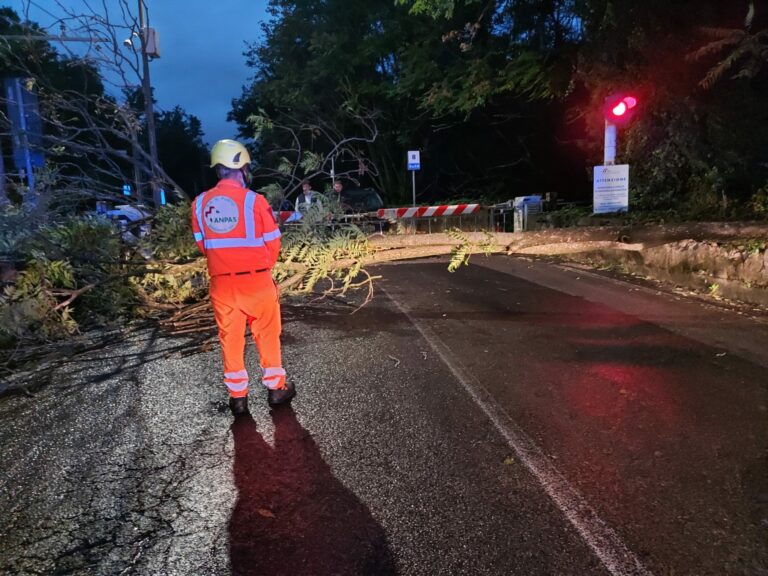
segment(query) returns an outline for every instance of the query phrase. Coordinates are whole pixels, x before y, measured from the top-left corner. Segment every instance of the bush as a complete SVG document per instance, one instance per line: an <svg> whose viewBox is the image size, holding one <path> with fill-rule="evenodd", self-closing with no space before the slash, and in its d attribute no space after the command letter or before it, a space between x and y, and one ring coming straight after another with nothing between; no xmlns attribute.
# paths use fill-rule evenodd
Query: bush
<svg viewBox="0 0 768 576"><path fill-rule="evenodd" d="M193 237L191 226L191 207L188 202L176 205L168 205L158 210L154 218L150 234L142 240L143 248L156 259L149 263L145 273L132 279L133 286L138 290L145 300L163 304L180 304L205 295L208 284L207 268L203 260L195 260L200 254Z"/></svg>
<svg viewBox="0 0 768 576"><path fill-rule="evenodd" d="M0 252L7 260L15 260L21 258L21 244L35 232L36 228L34 224L30 225L31 214L27 208L10 205L0 209Z"/></svg>
<svg viewBox="0 0 768 576"><path fill-rule="evenodd" d="M78 325L71 315L71 308L66 305L61 306L55 295L58 290L74 289L76 284L74 270L69 262L60 260L50 261L42 253L36 253L26 269L19 274L14 284L6 287L0 296L0 335L5 343L9 344L21 339L46 340L61 338L77 331Z"/></svg>
<svg viewBox="0 0 768 576"><path fill-rule="evenodd" d="M127 280L136 264L125 257L118 231L107 221L94 217L73 217L35 228L26 223L27 230L20 234L16 227L25 225L24 219L14 212L0 219L0 229L5 230L5 238L12 238L9 247L21 270L11 285L4 287L0 302L1 331L6 344L21 340L39 341L60 338L78 331L84 325L113 323L131 313L137 301L136 291Z"/></svg>
<svg viewBox="0 0 768 576"><path fill-rule="evenodd" d="M768 214L768 182L764 186L757 190L755 194L752 197L750 203L750 209L754 215L760 218L765 218Z"/></svg>
<svg viewBox="0 0 768 576"><path fill-rule="evenodd" d="M154 257L159 259L186 260L199 256L199 252L194 241L191 226L191 207L189 203L185 202L177 205L167 205L158 210L152 222L152 228L149 234L142 240L142 244L151 251Z"/></svg>
<svg viewBox="0 0 768 576"><path fill-rule="evenodd" d="M553 211L546 213L540 217L540 222L546 220L552 227L559 228L577 226L582 219L587 218L591 215L591 207L570 205L561 207Z"/></svg>
<svg viewBox="0 0 768 576"><path fill-rule="evenodd" d="M765 123L757 120L765 117L764 97L746 82L729 82L701 97L682 96L660 90L646 112L621 135L623 146L621 160L631 165L630 204L632 210L647 211L678 210L684 220L735 218L747 216L754 206L753 200L765 182L768 166L764 161L764 151L768 145L768 130Z"/></svg>

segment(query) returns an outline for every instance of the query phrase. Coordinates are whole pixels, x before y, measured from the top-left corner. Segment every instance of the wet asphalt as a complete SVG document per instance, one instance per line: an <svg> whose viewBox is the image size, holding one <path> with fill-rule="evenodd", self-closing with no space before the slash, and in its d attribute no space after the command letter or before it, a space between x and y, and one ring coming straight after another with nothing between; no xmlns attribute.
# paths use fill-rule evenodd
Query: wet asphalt
<svg viewBox="0 0 768 576"><path fill-rule="evenodd" d="M189 342L149 329L134 332L124 344L72 358L54 370L41 373L33 395L8 394L0 398L0 574L494 574L547 575L661 574L766 575L768 566L768 323L730 310L545 263L509 258L474 259L472 265L450 275L443 261L383 266L375 300L352 315L353 305L338 300L307 306L284 304L284 365L300 393L291 408L269 410L264 389L251 389L251 416L233 421L225 402L218 351L190 354ZM257 366L255 352L249 349L249 366Z"/></svg>

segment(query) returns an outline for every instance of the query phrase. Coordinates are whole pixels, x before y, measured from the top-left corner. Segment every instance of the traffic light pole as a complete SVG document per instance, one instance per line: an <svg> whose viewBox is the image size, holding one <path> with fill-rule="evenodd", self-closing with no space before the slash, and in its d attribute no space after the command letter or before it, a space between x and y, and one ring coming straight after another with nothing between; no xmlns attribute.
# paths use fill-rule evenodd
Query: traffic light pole
<svg viewBox="0 0 768 576"><path fill-rule="evenodd" d="M604 142L604 158L603 165L615 165L616 149L617 126L607 120L605 121Z"/></svg>
<svg viewBox="0 0 768 576"><path fill-rule="evenodd" d="M629 93L619 92L608 96L604 99L603 110L605 121L604 144L604 160L603 165L615 165L616 154L617 150L617 127L626 125L630 120L637 109L638 103L638 97Z"/></svg>

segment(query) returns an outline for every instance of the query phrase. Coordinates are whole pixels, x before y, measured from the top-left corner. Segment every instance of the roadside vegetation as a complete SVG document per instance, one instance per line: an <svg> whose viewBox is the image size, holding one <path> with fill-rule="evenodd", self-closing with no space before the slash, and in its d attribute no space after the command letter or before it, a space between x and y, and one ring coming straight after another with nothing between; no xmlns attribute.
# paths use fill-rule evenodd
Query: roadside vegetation
<svg viewBox="0 0 768 576"><path fill-rule="evenodd" d="M253 185L277 208L291 204L305 178L325 193L324 209L287 228L275 279L287 295L339 296L357 288L370 298L375 280L365 269L379 262L433 255L451 255L451 271L478 253L557 254L602 249L642 250L616 231L533 235L524 240L505 234L469 234L462 231L396 240L383 236L368 237L358 226L332 218L339 212L329 188L334 176L350 187L373 187L392 206L411 203L411 185L405 151L420 149L423 168L417 175L417 203L501 202L520 195L549 193L553 210L543 219L550 228L576 230L591 224L625 227L698 221L766 221L768 210L768 12L761 3L684 2L593 0L542 2L423 0L363 0L353 3L272 0L261 40L248 46L246 58L254 76L235 99L230 115L252 147L257 167ZM189 231L189 200L212 184L200 121L179 107L167 105L148 118L141 86L141 60L135 46L126 52L123 41L139 28L132 3L120 0L114 12L80 12L56 0L69 35L99 39L77 52L53 45L42 28L8 8L0 8L0 75L37 97L42 131L33 148L45 158L32 186L16 172L10 142L15 132L10 114L0 117L0 153L5 171L0 180L0 363L8 369L38 356L43 345L71 340L91 328L106 331L139 320L155 320L176 334L209 334L212 320L205 299L208 278ZM636 119L620 131L618 157L631 165L630 213L612 218L590 216L591 167L602 162L603 98L617 90L633 90L640 103ZM126 230L97 213L97 203L150 205L161 188L170 204L152 212L150 233L127 242ZM152 153L147 131L150 117L156 126L157 154ZM757 253L765 253L763 238L756 238Z"/></svg>

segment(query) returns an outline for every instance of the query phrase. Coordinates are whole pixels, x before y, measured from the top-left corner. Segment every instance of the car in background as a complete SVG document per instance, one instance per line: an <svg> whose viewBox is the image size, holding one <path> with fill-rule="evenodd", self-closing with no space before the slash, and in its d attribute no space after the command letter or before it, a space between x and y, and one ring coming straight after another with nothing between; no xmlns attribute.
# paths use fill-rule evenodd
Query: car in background
<svg viewBox="0 0 768 576"><path fill-rule="evenodd" d="M384 207L384 202L378 193L373 188L362 188L360 189L343 189L340 194L342 206L345 214L357 214L374 212Z"/></svg>
<svg viewBox="0 0 768 576"><path fill-rule="evenodd" d="M354 224L367 233L379 232L383 233L388 227L388 222L378 218L375 212L384 207L384 203L380 195L373 188L362 188L360 189L343 189L340 194L342 209L344 214L336 217L335 221Z"/></svg>
<svg viewBox="0 0 768 576"><path fill-rule="evenodd" d="M119 205L115 206L111 209L107 207L106 202L99 202L97 205L97 215L104 217L116 225L120 231L123 241L132 245L137 244L140 239L148 234L151 230L150 221L152 214L147 208L141 205L137 206L129 205Z"/></svg>

